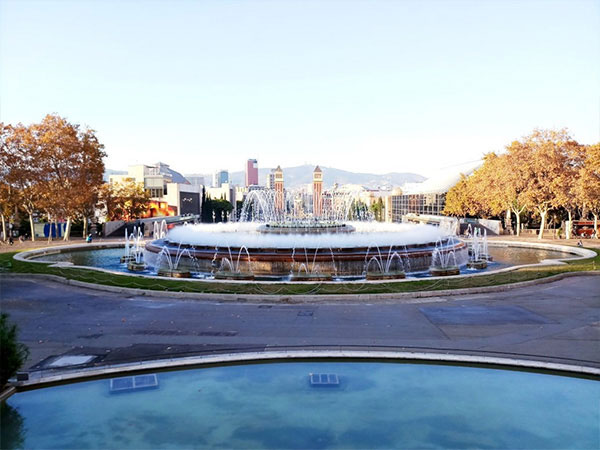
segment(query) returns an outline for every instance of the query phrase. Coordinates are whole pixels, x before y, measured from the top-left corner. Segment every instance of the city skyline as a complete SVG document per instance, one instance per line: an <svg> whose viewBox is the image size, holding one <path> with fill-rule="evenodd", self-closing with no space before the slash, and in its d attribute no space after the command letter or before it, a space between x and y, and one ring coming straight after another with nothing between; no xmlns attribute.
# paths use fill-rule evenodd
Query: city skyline
<svg viewBox="0 0 600 450"><path fill-rule="evenodd" d="M473 160L490 151L498 151L536 128L568 128L577 141L588 145L600 140L599 111L600 44L597 31L600 6L594 1L512 2L258 2L236 3L207 2L145 3L143 9L138 2L5 1L0 4L1 121L11 123L40 121L45 114L55 112L73 122L94 128L107 153L106 168L121 169L130 165L162 161L191 173L210 173L222 168L239 171L249 156L258 160L261 167L321 165L357 172L412 172L427 176L438 169Z"/></svg>

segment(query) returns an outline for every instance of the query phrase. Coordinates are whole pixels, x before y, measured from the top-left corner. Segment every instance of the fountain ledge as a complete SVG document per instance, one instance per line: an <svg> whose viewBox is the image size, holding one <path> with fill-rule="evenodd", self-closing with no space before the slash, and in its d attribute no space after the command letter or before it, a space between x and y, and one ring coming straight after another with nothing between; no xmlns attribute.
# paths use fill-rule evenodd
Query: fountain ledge
<svg viewBox="0 0 600 450"><path fill-rule="evenodd" d="M208 365L249 362L323 358L397 360L440 362L447 362L460 364L489 365L512 368L522 368L536 370L545 370L575 374L599 376L600 371L599 367L559 363L545 360L534 360L486 355L456 354L450 353L367 350L310 350L271 350L256 352L226 353L222 354L173 358L80 369L76 370L68 370L50 375L44 375L43 371L29 373L29 379L24 381L18 381L12 384L19 390L23 388L40 388L49 384L82 381L100 377L107 377L122 374Z"/></svg>

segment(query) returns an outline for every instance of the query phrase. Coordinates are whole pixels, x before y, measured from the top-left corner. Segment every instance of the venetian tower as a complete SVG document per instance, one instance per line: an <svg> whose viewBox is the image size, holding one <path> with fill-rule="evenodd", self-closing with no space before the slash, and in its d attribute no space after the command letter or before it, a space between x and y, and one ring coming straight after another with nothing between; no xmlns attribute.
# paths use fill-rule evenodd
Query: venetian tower
<svg viewBox="0 0 600 450"><path fill-rule="evenodd" d="M283 172L280 166L275 169L274 176L275 200L275 209L278 211L284 211L284 183Z"/></svg>
<svg viewBox="0 0 600 450"><path fill-rule="evenodd" d="M322 185L323 181L322 174L322 170L317 165L313 172L313 217L321 217L323 213Z"/></svg>

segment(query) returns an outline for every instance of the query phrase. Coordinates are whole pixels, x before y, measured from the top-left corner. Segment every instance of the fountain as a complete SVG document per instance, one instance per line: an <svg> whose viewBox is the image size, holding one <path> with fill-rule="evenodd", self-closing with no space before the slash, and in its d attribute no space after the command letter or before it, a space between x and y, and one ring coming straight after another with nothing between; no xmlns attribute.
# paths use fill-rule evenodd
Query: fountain
<svg viewBox="0 0 600 450"><path fill-rule="evenodd" d="M189 249L186 248L182 249L180 245L173 256L168 247L164 247L159 253L157 259L152 263L157 269L157 274L161 276L177 278L190 278L191 276L190 264L188 264L186 268L180 268L180 263L183 256L187 257L191 263L193 261L193 257Z"/></svg>
<svg viewBox="0 0 600 450"><path fill-rule="evenodd" d="M460 274L460 266L464 264L465 255L464 251L457 253L456 248L449 243L454 242L458 239L451 237L446 237L436 240L435 247L432 253L431 264L428 272L433 276L443 276L456 275Z"/></svg>
<svg viewBox="0 0 600 450"><path fill-rule="evenodd" d="M406 277L406 272L410 270L410 263L408 259L406 246L405 245L403 251L397 250L392 245L388 250L384 257L379 246L375 245L376 253L369 258L371 248L370 246L365 257L365 276L367 280L401 279Z"/></svg>
<svg viewBox="0 0 600 450"><path fill-rule="evenodd" d="M318 248L310 251L312 253L309 257L309 248L304 247L302 252L294 247L292 251L292 270L290 274L290 281L331 281L337 274L337 270L333 251L331 248L322 250ZM327 254L327 250L331 256L331 267L333 271L328 273L321 271L321 265L317 263L317 256L320 254ZM298 261L296 261L296 255L298 255ZM296 267L296 271L294 271L294 267Z"/></svg>
<svg viewBox="0 0 600 450"><path fill-rule="evenodd" d="M121 257L121 263L127 263L128 270L137 272L146 270L146 265L144 261L143 236L141 228L134 226L131 234L127 235L127 230L125 230L125 255Z"/></svg>
<svg viewBox="0 0 600 450"><path fill-rule="evenodd" d="M467 263L467 268L480 270L486 268L489 258L487 240L487 233L484 229L483 237L479 228L476 228L473 233L469 245L468 253L469 255L469 260Z"/></svg>
<svg viewBox="0 0 600 450"><path fill-rule="evenodd" d="M314 214L311 200L298 194L286 193L278 196L274 190L255 190L248 194L240 211L238 222L193 225L173 228L165 237L160 236L146 245L147 261L154 260L154 268L158 269L156 255L170 256L182 270L197 272L220 279L238 279L316 281L355 279L385 279L404 278L407 272L425 272L431 267L445 267L446 271L458 269L458 261L466 260L467 246L456 238L449 238L443 229L428 225L379 223L372 220L367 208L356 202L351 194L335 191L323 195L318 216ZM436 260L448 257L454 261L451 268L441 265Z"/></svg>
<svg viewBox="0 0 600 450"><path fill-rule="evenodd" d="M234 259L231 248L228 245L227 250L229 256L221 258L218 271L214 275L215 279L254 280L254 273L252 272L250 255L246 247L242 246L237 253L237 257ZM246 253L247 261L247 271L241 271L240 261L244 252ZM215 266L219 252L217 247L215 250L215 255L213 258L213 264Z"/></svg>
<svg viewBox="0 0 600 450"><path fill-rule="evenodd" d="M166 222L167 221L163 219L161 222L155 221L153 224L153 238L156 239L163 239L166 237L168 230Z"/></svg>

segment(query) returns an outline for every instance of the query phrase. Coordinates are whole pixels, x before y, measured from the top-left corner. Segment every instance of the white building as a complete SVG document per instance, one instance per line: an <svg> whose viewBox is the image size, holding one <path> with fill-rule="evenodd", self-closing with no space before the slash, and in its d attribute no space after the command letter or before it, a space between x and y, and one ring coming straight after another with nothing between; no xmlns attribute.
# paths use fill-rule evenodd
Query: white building
<svg viewBox="0 0 600 450"><path fill-rule="evenodd" d="M170 168L168 164L159 162L153 165L134 165L129 167L127 175L112 175L108 178L110 183L119 183L132 181L143 184L145 190L149 192L152 200L149 215L154 216L200 214L201 208L201 201L202 185L193 185L180 173Z"/></svg>

